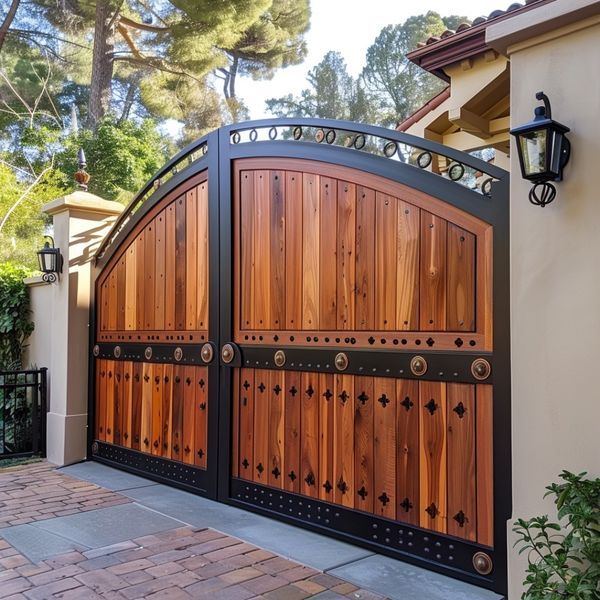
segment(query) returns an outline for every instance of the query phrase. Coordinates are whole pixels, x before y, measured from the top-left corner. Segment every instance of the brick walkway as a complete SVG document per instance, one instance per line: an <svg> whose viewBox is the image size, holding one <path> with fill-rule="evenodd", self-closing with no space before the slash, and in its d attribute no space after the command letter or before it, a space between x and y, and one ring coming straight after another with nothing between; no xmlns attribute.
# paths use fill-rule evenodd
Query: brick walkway
<svg viewBox="0 0 600 600"><path fill-rule="evenodd" d="M357 588L351 584L278 556L237 539L212 530L182 527L79 553L74 551L33 564L5 540L0 539L0 598L15 600L54 598L85 600L104 599L121 599L132 600L140 598L173 600L186 599L244 600L254 598L265 598L273 600L297 600L312 597L328 600L351 598L358 600L381 600L382 596ZM0 470L0 528L131 502L128 498L95 485L64 475L45 462Z"/></svg>

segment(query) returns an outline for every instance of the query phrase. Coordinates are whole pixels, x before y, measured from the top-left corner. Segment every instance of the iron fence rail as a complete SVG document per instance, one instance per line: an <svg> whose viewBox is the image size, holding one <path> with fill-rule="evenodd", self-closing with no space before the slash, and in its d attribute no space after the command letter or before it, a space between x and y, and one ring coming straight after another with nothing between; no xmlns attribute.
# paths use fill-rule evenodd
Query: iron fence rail
<svg viewBox="0 0 600 600"><path fill-rule="evenodd" d="M45 456L46 450L47 377L47 367L36 370L0 371L0 459L23 457L37 455Z"/></svg>

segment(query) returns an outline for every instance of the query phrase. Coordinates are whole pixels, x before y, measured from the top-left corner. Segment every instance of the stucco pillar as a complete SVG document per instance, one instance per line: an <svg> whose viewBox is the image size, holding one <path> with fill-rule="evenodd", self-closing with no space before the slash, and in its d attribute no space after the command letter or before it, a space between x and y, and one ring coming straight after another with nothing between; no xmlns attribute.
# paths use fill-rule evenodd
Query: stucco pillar
<svg viewBox="0 0 600 600"><path fill-rule="evenodd" d="M88 383L89 312L93 286L93 255L117 217L123 211L123 206L115 202L107 201L87 192L79 191L46 204L42 211L53 217L55 246L59 248L64 259L63 270L58 282L51 285L51 298L45 315L37 314L37 319L50 319L50 355L47 361L50 376L49 407L47 422L47 457L50 462L60 465L70 464L86 459Z"/></svg>

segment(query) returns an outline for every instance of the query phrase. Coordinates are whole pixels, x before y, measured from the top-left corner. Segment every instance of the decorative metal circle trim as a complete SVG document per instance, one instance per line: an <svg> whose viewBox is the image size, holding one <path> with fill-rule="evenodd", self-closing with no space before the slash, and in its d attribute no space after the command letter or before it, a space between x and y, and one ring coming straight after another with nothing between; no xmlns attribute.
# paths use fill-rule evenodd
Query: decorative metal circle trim
<svg viewBox="0 0 600 600"><path fill-rule="evenodd" d="M221 354L221 358L224 363L227 364L231 363L233 361L235 353L233 346L228 343L222 347Z"/></svg>
<svg viewBox="0 0 600 600"><path fill-rule="evenodd" d="M277 367L281 367L285 364L286 360L286 356L284 351L283 350L279 350L275 352L274 356L274 360L275 364Z"/></svg>
<svg viewBox="0 0 600 600"><path fill-rule="evenodd" d="M256 129L253 129L250 131L249 138L251 142L255 142L257 140L258 134Z"/></svg>
<svg viewBox="0 0 600 600"><path fill-rule="evenodd" d="M329 130L328 130L325 136L325 139L328 144L332 144L335 142L336 138L336 134L335 130L331 129Z"/></svg>
<svg viewBox="0 0 600 600"><path fill-rule="evenodd" d="M208 143L207 145L206 143L201 146L201 153L204 155L206 155L208 151ZM238 135L239 137L239 134Z"/></svg>
<svg viewBox="0 0 600 600"><path fill-rule="evenodd" d="M473 362L471 366L471 372L474 378L478 380L485 380L490 376L491 372L491 365L486 359L482 358L476 358Z"/></svg>
<svg viewBox="0 0 600 600"><path fill-rule="evenodd" d="M493 563L491 557L487 554L483 552L478 552L474 554L472 561L474 568L479 574L484 575L488 575L492 572L493 568Z"/></svg>
<svg viewBox="0 0 600 600"><path fill-rule="evenodd" d="M493 180L492 178L486 178L481 185L481 191L483 195L487 196L491 196L491 191Z"/></svg>
<svg viewBox="0 0 600 600"><path fill-rule="evenodd" d="M98 344L95 344L93 348L93 356L97 357L98 355L99 357L100 349L100 348Z"/></svg>
<svg viewBox="0 0 600 600"><path fill-rule="evenodd" d="M346 353L340 352L335 356L334 363L337 370L342 371L346 370L349 364L349 360Z"/></svg>
<svg viewBox="0 0 600 600"><path fill-rule="evenodd" d="M146 360L150 360L152 358L153 352L151 347L147 347L144 352L144 356Z"/></svg>
<svg viewBox="0 0 600 600"><path fill-rule="evenodd" d="M323 130L324 129L318 129L316 133L315 134L315 140L318 142L316 143L321 143L325 138L325 134Z"/></svg>
<svg viewBox="0 0 600 600"><path fill-rule="evenodd" d="M364 135L362 134L358 134L354 139L353 145L355 149L359 150L363 148L365 148L364 147L366 143L366 139Z"/></svg>
<svg viewBox="0 0 600 600"><path fill-rule="evenodd" d="M202 348L201 351L201 358L203 362L207 364L211 362L213 359L214 355L214 351L212 345L209 343L205 343Z"/></svg>
<svg viewBox="0 0 600 600"><path fill-rule="evenodd" d="M460 163L452 163L448 169L448 174L449 178L453 181L457 181L461 179L465 172L465 167Z"/></svg>
<svg viewBox="0 0 600 600"><path fill-rule="evenodd" d="M99 446L97 442L93 442L91 448L92 454L96 455L97 454L99 450Z"/></svg>
<svg viewBox="0 0 600 600"><path fill-rule="evenodd" d="M113 352L114 357L118 359L121 355L121 347L117 345L117 346L114 347Z"/></svg>
<svg viewBox="0 0 600 600"><path fill-rule="evenodd" d="M303 134L303 130L301 126L296 126L293 130L293 139L297 141L301 139Z"/></svg>
<svg viewBox="0 0 600 600"><path fill-rule="evenodd" d="M384 155L388 158L389 158L393 157L396 153L397 149L397 145L395 142L391 141L385 144L383 150Z"/></svg>
<svg viewBox="0 0 600 600"><path fill-rule="evenodd" d="M427 362L425 358L421 356L414 356L410 362L410 369L413 374L417 376L422 376L427 372L428 366Z"/></svg>
<svg viewBox="0 0 600 600"><path fill-rule="evenodd" d="M416 162L419 168L424 169L428 167L431 164L432 160L432 156L430 152L424 151L426 152L422 152L416 157Z"/></svg>
<svg viewBox="0 0 600 600"><path fill-rule="evenodd" d="M240 133L236 131L236 132L233 133L231 139L234 145L239 143L241 138Z"/></svg>
<svg viewBox="0 0 600 600"><path fill-rule="evenodd" d="M178 348L175 348L173 356L175 361L179 362L182 360L183 356L183 351L181 347L176 347Z"/></svg>
<svg viewBox="0 0 600 600"><path fill-rule="evenodd" d="M277 128L273 126L273 127L270 128L269 131L268 135L270 140L275 140L277 137Z"/></svg>

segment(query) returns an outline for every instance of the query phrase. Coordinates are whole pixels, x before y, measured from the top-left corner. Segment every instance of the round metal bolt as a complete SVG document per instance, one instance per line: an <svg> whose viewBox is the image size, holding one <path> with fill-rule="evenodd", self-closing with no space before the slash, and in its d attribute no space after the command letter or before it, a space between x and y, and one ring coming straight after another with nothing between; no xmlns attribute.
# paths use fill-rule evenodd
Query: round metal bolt
<svg viewBox="0 0 600 600"><path fill-rule="evenodd" d="M201 358L203 362L207 364L211 362L213 360L214 356L214 351L212 345L209 343L205 343L202 348L201 351Z"/></svg>
<svg viewBox="0 0 600 600"><path fill-rule="evenodd" d="M348 358L346 354L342 352L341 352L336 355L334 362L335 366L339 371L343 371L347 369L349 362Z"/></svg>
<svg viewBox="0 0 600 600"><path fill-rule="evenodd" d="M490 556L483 552L478 552L474 554L472 562L475 569L478 573L482 575L486 575L490 574L493 568L493 564Z"/></svg>
<svg viewBox="0 0 600 600"><path fill-rule="evenodd" d="M274 362L277 367L281 367L285 364L286 360L286 356L284 351L283 350L279 350L275 352L274 357Z"/></svg>
<svg viewBox="0 0 600 600"><path fill-rule="evenodd" d="M234 357L234 349L232 345L228 343L222 347L221 354L222 361L226 364L227 364L231 363Z"/></svg>
<svg viewBox="0 0 600 600"><path fill-rule="evenodd" d="M421 356L416 356L411 359L410 368L412 373L417 376L421 376L425 374L428 368L427 360Z"/></svg>
<svg viewBox="0 0 600 600"><path fill-rule="evenodd" d="M119 346L115 346L113 353L114 357L118 359L121 355L121 347Z"/></svg>
<svg viewBox="0 0 600 600"><path fill-rule="evenodd" d="M485 359L481 358L476 358L478 359L474 360L471 366L471 372L474 378L478 380L484 380L488 378L491 373L491 366L489 362Z"/></svg>
<svg viewBox="0 0 600 600"><path fill-rule="evenodd" d="M183 351L181 347L177 347L174 351L174 357L175 361L179 362L182 360L183 356Z"/></svg>
<svg viewBox="0 0 600 600"><path fill-rule="evenodd" d="M99 356L100 350L100 348L98 344L95 344L93 348L93 354L95 357Z"/></svg>
<svg viewBox="0 0 600 600"><path fill-rule="evenodd" d="M144 352L144 356L146 360L150 360L152 358L153 352L151 347L147 347Z"/></svg>

